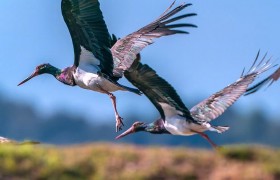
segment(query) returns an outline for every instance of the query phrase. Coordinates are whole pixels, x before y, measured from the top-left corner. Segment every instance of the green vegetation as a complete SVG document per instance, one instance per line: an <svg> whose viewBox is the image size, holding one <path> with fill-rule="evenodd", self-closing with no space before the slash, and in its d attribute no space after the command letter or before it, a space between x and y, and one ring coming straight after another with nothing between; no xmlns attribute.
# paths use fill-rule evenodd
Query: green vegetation
<svg viewBox="0 0 280 180"><path fill-rule="evenodd" d="M25 145L21 146L4 144L0 146L0 178L3 179L278 179L280 176L280 150L257 146L252 147L242 146L228 146L215 151L195 149L179 148L148 147L134 146L130 145L100 144L81 145L58 147L42 145Z"/></svg>
<svg viewBox="0 0 280 180"><path fill-rule="evenodd" d="M78 112L74 111L59 109L55 112L50 113L43 113L38 111L31 106L20 101L7 99L7 95L0 93L0 111L1 117L0 136L7 137L19 141L26 139L30 139L41 142L60 145L73 144L77 144L89 142L115 142L114 138L116 137L114 121L114 117L112 111L97 118L93 115L88 119ZM213 122L213 125L223 125L230 126L230 130L222 134L211 132L207 132L212 140L218 145L242 143L252 143L263 144L276 147L280 147L279 135L280 129L280 115L273 117L268 116L263 109L257 106L246 113L241 113L240 108L234 106L226 111L223 115ZM210 147L208 143L198 135L188 137L165 135L152 135L148 133L137 133L117 141L119 142L146 145L180 146L189 147ZM152 122L159 113L154 109L155 114L147 112L135 111L134 106L128 105L126 109L122 114L125 120L125 126L124 130L132 125L134 121L141 120L147 123ZM197 104L202 98L199 98L200 100L194 100ZM189 105L189 100L185 102Z"/></svg>
<svg viewBox="0 0 280 180"><path fill-rule="evenodd" d="M276 178L279 179L280 177L280 151L278 150L272 149L265 147L250 147L250 148L246 146L240 146L236 147L229 148L231 147L229 147L220 151L221 154L228 159L243 161L252 162L260 162L264 170L271 174Z"/></svg>

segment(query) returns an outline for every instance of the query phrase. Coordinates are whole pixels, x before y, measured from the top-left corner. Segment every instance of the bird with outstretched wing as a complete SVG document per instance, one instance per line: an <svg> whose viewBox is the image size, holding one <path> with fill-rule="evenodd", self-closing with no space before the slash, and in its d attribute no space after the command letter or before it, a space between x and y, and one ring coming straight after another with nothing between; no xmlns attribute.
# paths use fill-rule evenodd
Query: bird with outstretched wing
<svg viewBox="0 0 280 180"><path fill-rule="evenodd" d="M214 126L210 124L210 122L220 116L228 108L241 96L246 92L248 87L259 75L268 70L273 66L270 60L264 62L264 58L257 64L259 52L252 66L246 74L242 74L238 80L221 90L211 96L188 110L173 87L166 81L158 75L157 75L155 71L147 65L139 63L134 63L130 70L125 72L126 78L135 86L144 93L157 109L161 116L161 118L152 123L147 124L142 122L136 122L126 131L117 137L115 138L117 139L121 138L129 134L142 131L158 134L167 134L187 136L195 134L198 134L205 138L214 148L217 145L203 132L208 130L221 133L229 129L227 126Z"/></svg>
<svg viewBox="0 0 280 180"><path fill-rule="evenodd" d="M58 80L66 85L75 86L77 85L82 88L91 90L106 94L111 98L115 112L116 122L116 130L120 130L123 124L122 119L117 110L116 105L116 97L111 93L120 90L132 92L137 94L141 94L140 90L120 85L117 81L130 66L133 62L138 57L141 50L153 42L153 39L174 34L187 34L188 32L176 29L186 27L196 27L195 25L184 23L177 23L177 21L188 17L197 15L193 13L179 15L175 17L173 16L192 4L183 4L171 10L172 5L157 19L151 23L137 31L121 39L112 38L109 33L102 14L98 0L62 0L61 4L62 14L71 36L74 50L74 61L73 65L62 70L47 63L37 66L35 70L29 77L22 81L19 85L24 83L36 76L47 73L52 75Z"/></svg>

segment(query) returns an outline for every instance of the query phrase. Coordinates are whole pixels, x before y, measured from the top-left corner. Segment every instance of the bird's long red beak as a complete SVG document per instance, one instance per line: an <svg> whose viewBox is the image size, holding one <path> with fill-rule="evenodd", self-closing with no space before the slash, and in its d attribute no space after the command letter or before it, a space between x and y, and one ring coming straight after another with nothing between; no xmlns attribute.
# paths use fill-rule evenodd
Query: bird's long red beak
<svg viewBox="0 0 280 180"><path fill-rule="evenodd" d="M123 137L135 132L133 125L132 127L131 127L123 133L116 137L115 139L118 139L123 138Z"/></svg>
<svg viewBox="0 0 280 180"><path fill-rule="evenodd" d="M40 74L36 71L34 72L27 78L18 84L18 86L22 85L23 84L31 79L36 76Z"/></svg>

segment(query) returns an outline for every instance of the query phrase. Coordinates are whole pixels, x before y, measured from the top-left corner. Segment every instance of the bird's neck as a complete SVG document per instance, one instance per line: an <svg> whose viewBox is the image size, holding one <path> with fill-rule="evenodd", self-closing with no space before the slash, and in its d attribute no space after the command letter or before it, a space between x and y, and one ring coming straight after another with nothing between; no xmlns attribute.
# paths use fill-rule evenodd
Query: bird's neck
<svg viewBox="0 0 280 180"><path fill-rule="evenodd" d="M153 134L171 134L165 129L163 120L161 119L158 120L152 123L146 125L145 131Z"/></svg>
<svg viewBox="0 0 280 180"><path fill-rule="evenodd" d="M48 73L54 76L54 77L58 77L62 72L62 70L53 66L51 66L51 67L47 69L47 73Z"/></svg>
<svg viewBox="0 0 280 180"><path fill-rule="evenodd" d="M49 74L51 74L59 81L65 84L70 86L74 86L76 85L74 80L72 70L73 72L73 67L68 67L62 70L58 68L54 67L53 66L50 70L49 68Z"/></svg>

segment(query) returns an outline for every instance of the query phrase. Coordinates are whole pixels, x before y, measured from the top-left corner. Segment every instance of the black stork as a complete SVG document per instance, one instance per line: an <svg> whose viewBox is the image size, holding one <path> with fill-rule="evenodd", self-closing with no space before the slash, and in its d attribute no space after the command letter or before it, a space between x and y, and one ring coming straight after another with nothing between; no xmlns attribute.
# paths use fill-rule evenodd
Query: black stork
<svg viewBox="0 0 280 180"><path fill-rule="evenodd" d="M187 136L196 134L200 135L208 141L214 148L218 146L203 132L208 130L220 133L222 133L230 128L227 126L214 126L210 124L211 120L215 119L222 114L229 107L242 95L246 92L247 87L254 81L257 76L271 68L272 64L268 61L264 63L264 59L256 65L259 53L258 53L257 57L254 62L254 63L247 73L243 75L235 82L201 102L189 110L184 104L175 90L167 81L157 75L156 72L147 65L143 65L140 63L132 66L130 71L125 72L126 78L135 86L144 93L157 109L162 117L154 122L148 124L141 122L136 122L126 131L115 138L119 139L129 134L141 131L157 134L167 134Z"/></svg>
<svg viewBox="0 0 280 180"><path fill-rule="evenodd" d="M176 29L182 27L196 27L195 25L185 23L169 24L178 20L197 15L193 13L185 14L174 17L173 16L192 4L183 4L171 10L171 8L175 1L172 4L160 17L151 23L135 32L117 41L116 38L111 37L105 24L98 0L62 0L61 6L62 10L62 14L69 30L72 39L74 50L74 64L70 67L61 70L47 63L37 66L34 72L26 79L22 81L19 85L24 83L36 76L47 73L52 75L59 81L70 86L78 86L82 88L91 90L106 94L111 98L116 116L116 131L120 130L123 124L122 119L119 114L116 107L116 97L111 93L118 90L129 91L140 95L142 93L139 90L124 86L118 83L117 80L123 76L123 72L127 70L139 55L140 51L148 45L153 43L153 39L174 34L187 34L188 32Z"/></svg>

